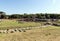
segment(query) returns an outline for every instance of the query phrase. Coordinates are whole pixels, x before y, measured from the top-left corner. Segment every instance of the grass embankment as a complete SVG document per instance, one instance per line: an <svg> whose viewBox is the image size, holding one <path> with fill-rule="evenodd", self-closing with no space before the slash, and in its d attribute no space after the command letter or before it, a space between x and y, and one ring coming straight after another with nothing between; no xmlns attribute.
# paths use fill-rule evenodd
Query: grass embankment
<svg viewBox="0 0 60 41"><path fill-rule="evenodd" d="M26 32L19 32L6 34L0 34L0 41L60 41L60 27L50 26L49 26L45 28L35 29L29 30Z"/></svg>
<svg viewBox="0 0 60 41"><path fill-rule="evenodd" d="M39 22L19 22L15 20L4 20L0 21L0 29L10 29L15 28L26 27L33 27L40 26L42 24Z"/></svg>

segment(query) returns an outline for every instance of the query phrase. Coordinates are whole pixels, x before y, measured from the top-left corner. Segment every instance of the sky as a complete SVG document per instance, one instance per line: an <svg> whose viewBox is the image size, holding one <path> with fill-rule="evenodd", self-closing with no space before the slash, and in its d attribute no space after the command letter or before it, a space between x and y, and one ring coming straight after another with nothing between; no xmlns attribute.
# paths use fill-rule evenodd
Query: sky
<svg viewBox="0 0 60 41"><path fill-rule="evenodd" d="M17 14L30 13L28 14L35 13L60 13L60 0L0 0L0 11L3 11L7 13L5 14Z"/></svg>

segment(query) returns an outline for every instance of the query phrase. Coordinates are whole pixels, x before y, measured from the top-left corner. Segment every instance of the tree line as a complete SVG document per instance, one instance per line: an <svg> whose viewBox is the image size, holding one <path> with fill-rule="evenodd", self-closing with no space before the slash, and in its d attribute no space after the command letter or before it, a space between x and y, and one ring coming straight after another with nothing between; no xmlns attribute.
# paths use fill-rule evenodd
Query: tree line
<svg viewBox="0 0 60 41"><path fill-rule="evenodd" d="M18 14L6 15L6 13L4 12L0 12L0 19L18 19L25 18L29 18L27 19L31 18L34 19L32 18L44 19L60 19L60 14L55 14L51 13L53 14L45 13L46 14L41 13L31 14L23 13L25 14Z"/></svg>

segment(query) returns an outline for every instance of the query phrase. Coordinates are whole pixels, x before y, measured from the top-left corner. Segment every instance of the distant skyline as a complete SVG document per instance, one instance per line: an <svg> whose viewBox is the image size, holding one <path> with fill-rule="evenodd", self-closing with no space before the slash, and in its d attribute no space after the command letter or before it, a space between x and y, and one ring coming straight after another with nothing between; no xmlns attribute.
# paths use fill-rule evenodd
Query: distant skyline
<svg viewBox="0 0 60 41"><path fill-rule="evenodd" d="M17 14L30 13L28 14L33 13L60 13L60 0L0 0L0 11L3 11L7 13L8 14Z"/></svg>

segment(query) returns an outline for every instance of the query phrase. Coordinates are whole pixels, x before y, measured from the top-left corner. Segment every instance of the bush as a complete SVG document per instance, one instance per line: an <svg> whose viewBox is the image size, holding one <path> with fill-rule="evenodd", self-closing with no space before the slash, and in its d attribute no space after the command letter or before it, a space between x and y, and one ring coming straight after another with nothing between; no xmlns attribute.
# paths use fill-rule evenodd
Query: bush
<svg viewBox="0 0 60 41"><path fill-rule="evenodd" d="M47 33L47 34L44 35L46 36L51 35L51 33Z"/></svg>

